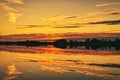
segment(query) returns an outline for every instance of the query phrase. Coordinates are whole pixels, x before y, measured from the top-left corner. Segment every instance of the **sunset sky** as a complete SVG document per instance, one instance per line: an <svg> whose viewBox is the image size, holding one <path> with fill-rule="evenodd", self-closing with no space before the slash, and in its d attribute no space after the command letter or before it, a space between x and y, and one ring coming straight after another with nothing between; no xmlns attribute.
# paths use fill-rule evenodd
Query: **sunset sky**
<svg viewBox="0 0 120 80"><path fill-rule="evenodd" d="M0 0L0 35L22 34L42 33L43 34L52 34L56 33L60 34L67 33L91 33L120 33L120 0Z"/></svg>

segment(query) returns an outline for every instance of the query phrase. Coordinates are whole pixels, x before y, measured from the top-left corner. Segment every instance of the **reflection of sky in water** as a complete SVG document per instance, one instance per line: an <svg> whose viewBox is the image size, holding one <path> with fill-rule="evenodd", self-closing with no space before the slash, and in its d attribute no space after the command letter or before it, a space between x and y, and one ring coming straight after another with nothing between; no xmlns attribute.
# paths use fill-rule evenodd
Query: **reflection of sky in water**
<svg viewBox="0 0 120 80"><path fill-rule="evenodd" d="M60 49L48 48L49 49L43 48L37 48L29 49L28 51L33 50L34 50L34 53L41 53L43 52L45 54L31 54L26 50L26 53L25 50L26 49L19 48L10 48L11 50L9 53L7 48L4 48L5 51L1 51L0 54L0 80L81 80L79 79L88 80L119 80L120 78L120 55L118 54L112 54L116 52L102 51L97 51L91 50L87 51L83 50L79 52L78 50L77 53L79 54L75 54L68 50L66 55L66 51ZM85 54L80 54L80 52L84 53ZM23 51L24 53L22 53ZM100 54L101 52L101 56ZM98 54L95 54L96 53ZM104 54L105 53L107 54ZM103 54L105 55L102 55Z"/></svg>

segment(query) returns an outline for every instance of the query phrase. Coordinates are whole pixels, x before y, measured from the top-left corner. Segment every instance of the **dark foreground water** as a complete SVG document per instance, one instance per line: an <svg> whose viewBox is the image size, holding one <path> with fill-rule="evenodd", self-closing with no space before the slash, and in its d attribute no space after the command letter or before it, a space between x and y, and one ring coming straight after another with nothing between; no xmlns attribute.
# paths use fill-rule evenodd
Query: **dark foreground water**
<svg viewBox="0 0 120 80"><path fill-rule="evenodd" d="M110 50L85 50L84 48L82 49L61 49L50 47L33 47L7 46L0 46L0 80L120 80L120 51Z"/></svg>

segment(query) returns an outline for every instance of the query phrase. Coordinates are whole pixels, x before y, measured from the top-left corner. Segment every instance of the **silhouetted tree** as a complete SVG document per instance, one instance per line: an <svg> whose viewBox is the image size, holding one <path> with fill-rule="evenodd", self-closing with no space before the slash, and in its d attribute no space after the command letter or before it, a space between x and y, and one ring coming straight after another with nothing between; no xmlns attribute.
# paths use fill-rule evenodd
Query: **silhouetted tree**
<svg viewBox="0 0 120 80"><path fill-rule="evenodd" d="M116 38L118 39L115 39L114 44L116 50L119 50L120 48L120 39Z"/></svg>
<svg viewBox="0 0 120 80"><path fill-rule="evenodd" d="M91 42L90 41L90 39L88 38L84 41L87 43Z"/></svg>
<svg viewBox="0 0 120 80"><path fill-rule="evenodd" d="M53 45L56 47L61 48L66 48L68 46L68 42L64 39L62 39L54 41Z"/></svg>

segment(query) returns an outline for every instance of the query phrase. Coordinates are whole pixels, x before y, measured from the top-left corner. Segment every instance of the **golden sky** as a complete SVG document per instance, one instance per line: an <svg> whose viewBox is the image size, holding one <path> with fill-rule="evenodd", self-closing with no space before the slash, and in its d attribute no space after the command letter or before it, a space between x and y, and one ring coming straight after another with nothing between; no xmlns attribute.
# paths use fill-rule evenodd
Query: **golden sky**
<svg viewBox="0 0 120 80"><path fill-rule="evenodd" d="M38 33L49 34L60 33L58 34L71 32L74 33L120 33L120 0L0 0L0 35L22 34L27 34Z"/></svg>

